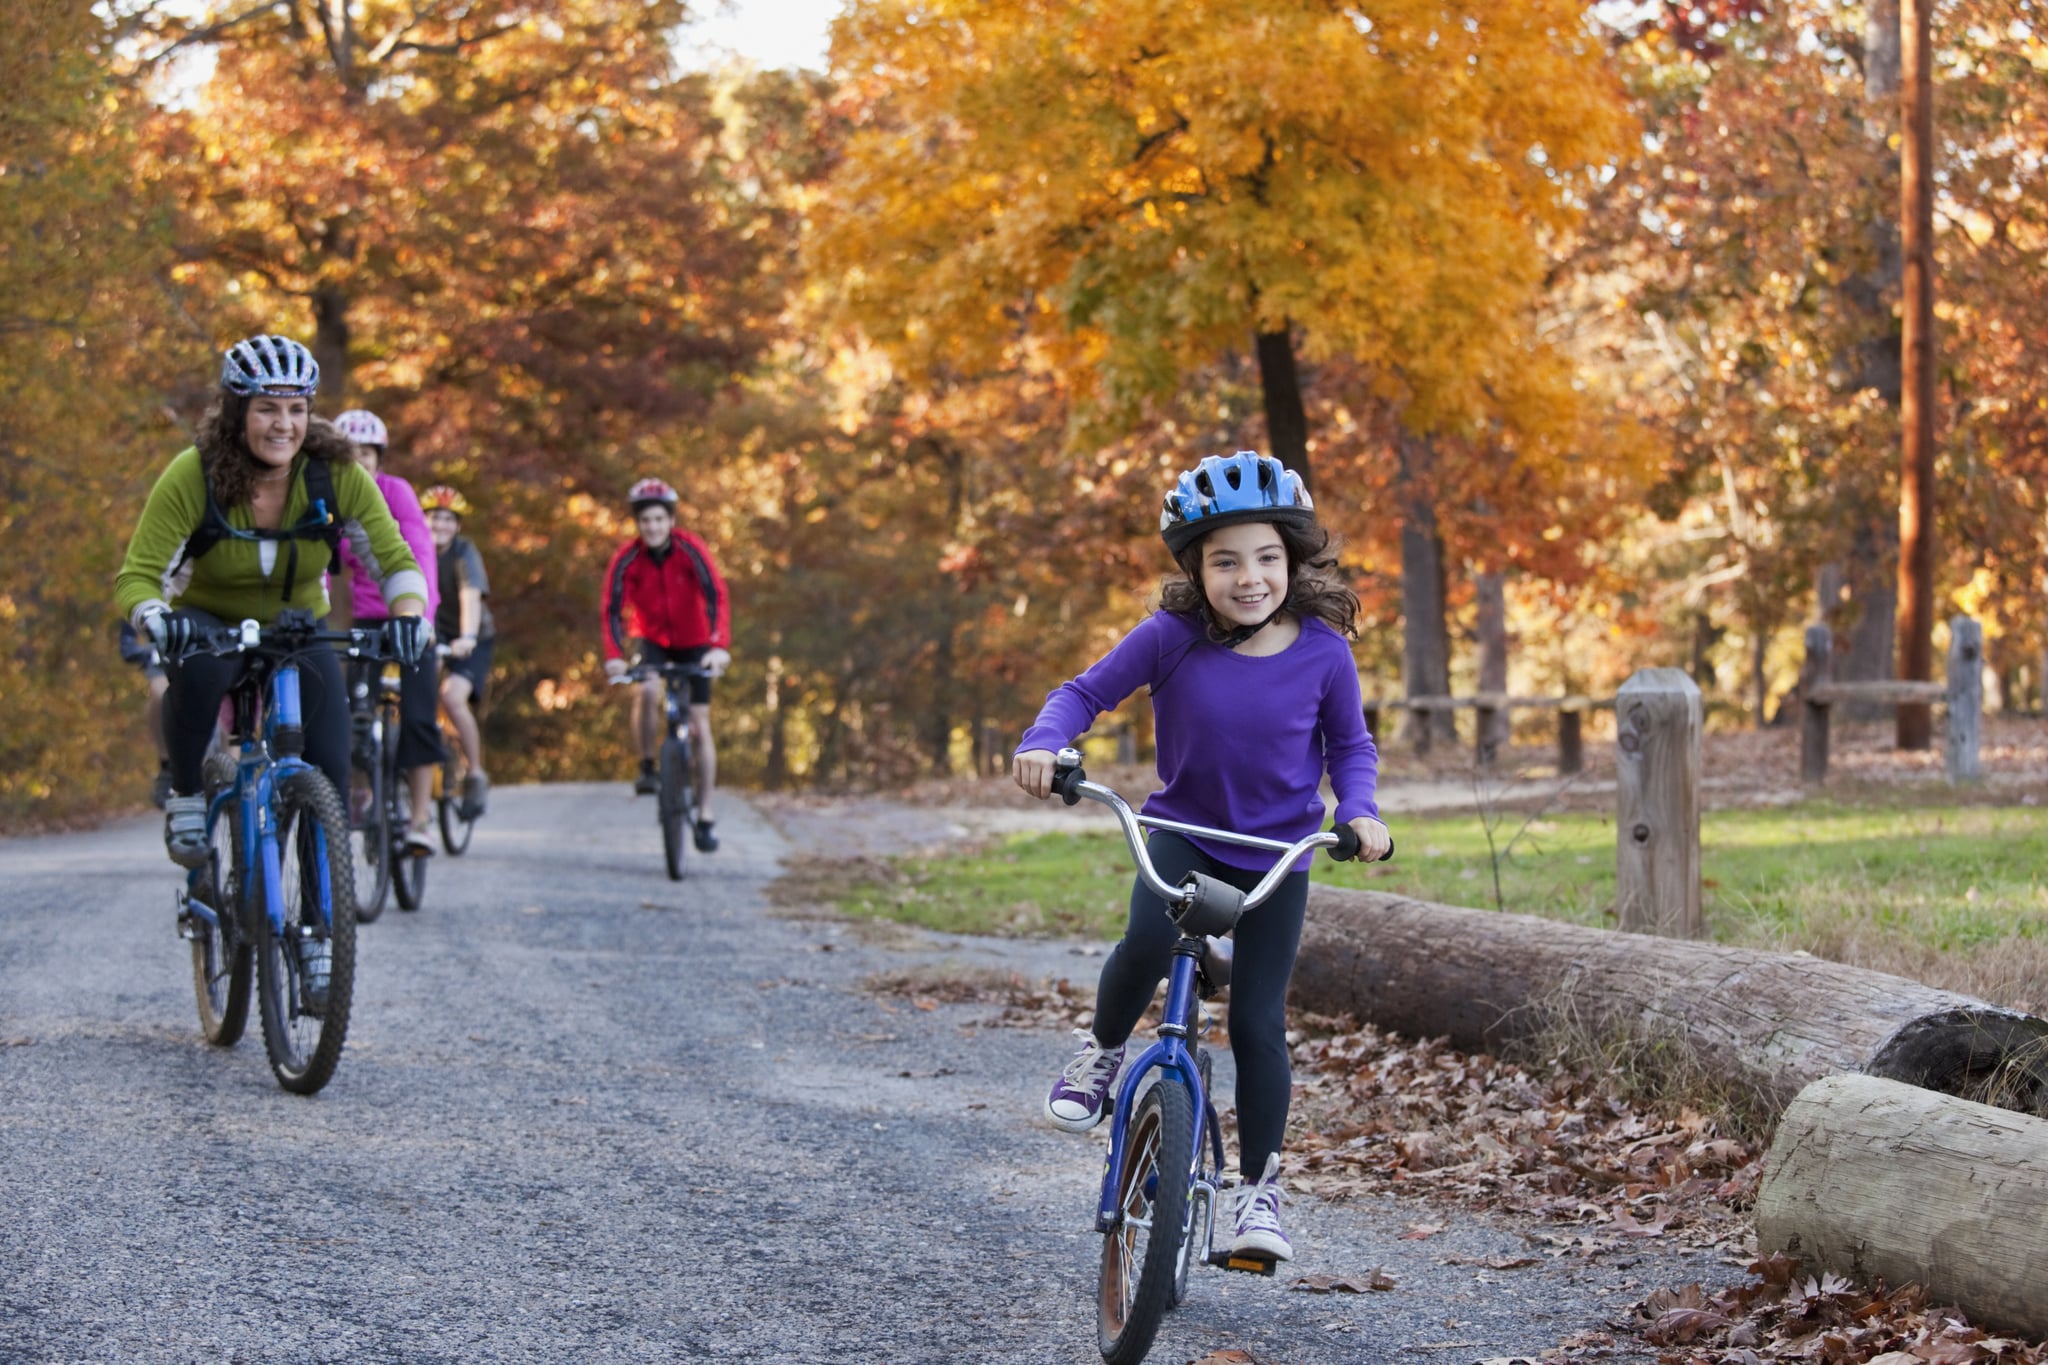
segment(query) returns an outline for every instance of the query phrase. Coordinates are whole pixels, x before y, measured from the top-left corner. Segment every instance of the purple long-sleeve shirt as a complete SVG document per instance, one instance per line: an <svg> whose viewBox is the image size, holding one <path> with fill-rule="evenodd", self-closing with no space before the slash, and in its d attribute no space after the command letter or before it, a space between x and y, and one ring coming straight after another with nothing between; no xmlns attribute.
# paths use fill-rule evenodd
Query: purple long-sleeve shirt
<svg viewBox="0 0 2048 1365"><path fill-rule="evenodd" d="M403 478L379 471L375 476L376 483L409 548L420 565L428 569L436 563L437 555L431 533L413 487ZM358 622L383 620L391 614L373 577L363 571L348 542L343 540L340 558L350 571L353 619ZM438 606L439 594L435 574L426 573L427 599L425 619L432 621Z"/></svg>
<svg viewBox="0 0 2048 1365"><path fill-rule="evenodd" d="M1319 786L1327 769L1337 798L1336 821L1379 815L1375 799L1378 752L1364 721L1355 661L1343 636L1320 619L1305 619L1296 642L1276 655L1246 656L1209 641L1202 623L1190 616L1161 610L1148 617L1083 674L1053 690L1017 750L1058 750L1088 730L1100 714L1112 710L1141 686L1152 689L1160 788L1145 801L1144 812L1156 817L1290 842L1320 829L1325 809ZM1202 850L1228 865L1258 870L1272 865L1259 851L1197 839Z"/></svg>

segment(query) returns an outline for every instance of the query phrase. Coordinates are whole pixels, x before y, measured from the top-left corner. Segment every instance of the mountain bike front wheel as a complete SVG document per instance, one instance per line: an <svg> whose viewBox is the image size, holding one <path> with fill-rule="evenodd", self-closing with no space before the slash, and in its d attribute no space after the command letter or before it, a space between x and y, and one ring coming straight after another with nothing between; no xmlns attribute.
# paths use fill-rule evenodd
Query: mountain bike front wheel
<svg viewBox="0 0 2048 1365"><path fill-rule="evenodd" d="M692 837L693 796L688 745L679 738L671 736L662 744L659 769L658 814L662 832L666 867L671 880L682 880L688 838Z"/></svg>
<svg viewBox="0 0 2048 1365"><path fill-rule="evenodd" d="M357 922L371 923L381 915L386 901L391 874L391 829L383 763L384 727L380 719L363 733L351 764L350 825L360 864L370 878L358 896Z"/></svg>
<svg viewBox="0 0 2048 1365"><path fill-rule="evenodd" d="M211 850L202 887L218 923L211 925L197 915L189 920L196 1005L203 1036L210 1043L224 1048L234 1045L245 1030L253 970L253 948L245 935L241 891L246 879L238 863L240 856L240 803L231 800L211 832Z"/></svg>
<svg viewBox="0 0 2048 1365"><path fill-rule="evenodd" d="M396 768L396 736L391 739L392 752L387 755L386 778L390 793L387 803L392 839L389 857L393 887L399 908L404 911L417 911L423 902L428 856L406 843L406 833L411 828L412 816L409 776Z"/></svg>
<svg viewBox="0 0 2048 1365"><path fill-rule="evenodd" d="M1152 1085L1140 1101L1127 1131L1124 1162L1117 1185L1117 1223L1104 1237L1098 1285L1098 1346L1107 1365L1137 1365L1149 1350L1174 1290L1186 1224L1194 1135L1191 1091L1168 1074Z"/></svg>
<svg viewBox="0 0 2048 1365"><path fill-rule="evenodd" d="M342 1051L350 1015L356 944L356 909L347 828L340 801L323 773L299 770L277 781L276 820L280 875L274 891L284 906L283 933L276 932L267 913L258 911L257 959L263 1029L272 1070L285 1090L305 1095L319 1091L332 1078ZM324 992L309 974L309 940L325 946L328 969Z"/></svg>
<svg viewBox="0 0 2048 1365"><path fill-rule="evenodd" d="M439 829L443 848L449 856L461 856L470 845L476 816L463 814L466 809L457 780L457 764L452 756L442 764L436 803ZM444 743L454 744L453 738L444 734Z"/></svg>

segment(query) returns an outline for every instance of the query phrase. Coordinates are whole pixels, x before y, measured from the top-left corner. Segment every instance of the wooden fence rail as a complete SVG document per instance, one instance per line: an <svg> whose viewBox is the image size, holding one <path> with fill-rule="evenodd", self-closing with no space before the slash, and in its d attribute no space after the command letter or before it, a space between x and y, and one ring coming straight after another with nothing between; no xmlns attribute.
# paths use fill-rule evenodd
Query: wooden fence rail
<svg viewBox="0 0 2048 1365"><path fill-rule="evenodd" d="M1951 782L1975 781L1981 777L1982 685L1982 627L1973 617L1957 616L1950 623L1951 637L1946 682L1887 680L1846 682L1830 680L1832 632L1828 625L1812 625L1805 631L1806 657L1801 674L1802 722L1802 777L1806 782L1825 783L1829 764L1831 710L1835 705L1857 702L1885 705L1942 703L1947 711L1946 770Z"/></svg>
<svg viewBox="0 0 2048 1365"><path fill-rule="evenodd" d="M1481 766L1492 767L1498 756L1495 750L1496 718L1516 710L1555 710L1557 714L1557 770L1560 775L1576 774L1584 768L1583 717L1587 711L1613 707L1613 701L1585 696L1519 696L1501 692L1481 692L1466 696L1437 695L1367 698L1363 703L1367 726L1379 741L1382 712L1396 711L1431 713L1472 709L1477 715L1475 754Z"/></svg>

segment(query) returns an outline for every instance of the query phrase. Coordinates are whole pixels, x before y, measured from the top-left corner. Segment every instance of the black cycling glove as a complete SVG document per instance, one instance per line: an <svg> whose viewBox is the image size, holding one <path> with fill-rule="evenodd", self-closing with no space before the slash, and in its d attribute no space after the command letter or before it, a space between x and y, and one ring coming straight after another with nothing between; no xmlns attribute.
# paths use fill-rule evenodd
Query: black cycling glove
<svg viewBox="0 0 2048 1365"><path fill-rule="evenodd" d="M411 667L418 665L431 643L431 629L423 617L399 616L389 620L385 626L388 648L401 664Z"/></svg>
<svg viewBox="0 0 2048 1365"><path fill-rule="evenodd" d="M197 640L197 626L193 621L179 614L158 610L144 615L143 626L165 661L179 661Z"/></svg>

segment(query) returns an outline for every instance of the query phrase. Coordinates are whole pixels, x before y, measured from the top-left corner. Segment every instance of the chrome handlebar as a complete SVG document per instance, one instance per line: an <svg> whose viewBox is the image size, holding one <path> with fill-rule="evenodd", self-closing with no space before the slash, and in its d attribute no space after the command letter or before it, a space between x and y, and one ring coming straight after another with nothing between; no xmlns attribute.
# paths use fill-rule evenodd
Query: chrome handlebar
<svg viewBox="0 0 2048 1365"><path fill-rule="evenodd" d="M1235 832L1141 816L1113 789L1086 779L1079 751L1067 747L1056 755L1053 789L1069 806L1085 798L1107 806L1117 817L1143 884L1177 914L1220 893L1239 901L1230 919L1265 902L1292 871L1298 858L1319 848L1336 847L1347 841L1335 831L1313 833L1291 844ZM1251 891L1242 893L1194 872L1178 887L1165 882L1151 861L1142 833L1148 827L1279 853L1277 861ZM1204 925L1192 928L1183 921L1184 930L1213 934L1228 931Z"/></svg>

